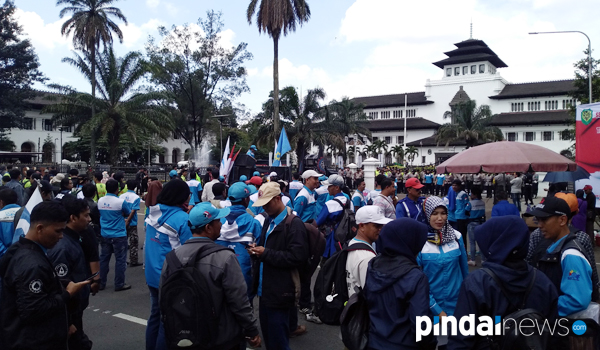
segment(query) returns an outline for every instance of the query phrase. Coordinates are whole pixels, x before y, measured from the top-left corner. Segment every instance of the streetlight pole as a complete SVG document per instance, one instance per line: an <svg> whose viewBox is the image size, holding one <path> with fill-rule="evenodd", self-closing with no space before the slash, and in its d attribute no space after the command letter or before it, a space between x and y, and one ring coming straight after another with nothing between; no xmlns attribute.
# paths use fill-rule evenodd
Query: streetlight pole
<svg viewBox="0 0 600 350"><path fill-rule="evenodd" d="M578 33L582 34L587 38L588 42L588 65L589 95L589 99L588 103L592 103L592 69L591 46L591 41L588 35L581 31L552 31L550 32L532 32L528 33L531 35L540 34L550 34L573 33Z"/></svg>
<svg viewBox="0 0 600 350"><path fill-rule="evenodd" d="M224 117L227 117L233 115L231 114L224 114L222 115L216 115L211 117L215 118L219 118L220 126L220 149L221 155L223 154L222 135L222 121Z"/></svg>
<svg viewBox="0 0 600 350"><path fill-rule="evenodd" d="M63 129L64 127L62 126L59 128L60 132L60 146L61 164L61 170L62 172L63 158L63 137L62 139Z"/></svg>

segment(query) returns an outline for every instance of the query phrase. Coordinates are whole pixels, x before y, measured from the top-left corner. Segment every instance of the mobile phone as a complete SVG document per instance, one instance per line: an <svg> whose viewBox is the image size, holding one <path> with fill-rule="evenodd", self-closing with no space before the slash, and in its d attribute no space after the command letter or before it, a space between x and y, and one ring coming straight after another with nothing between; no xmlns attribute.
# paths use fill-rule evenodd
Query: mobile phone
<svg viewBox="0 0 600 350"><path fill-rule="evenodd" d="M88 278L87 277L86 281L92 281L95 277L99 275L100 272L99 271L93 274Z"/></svg>

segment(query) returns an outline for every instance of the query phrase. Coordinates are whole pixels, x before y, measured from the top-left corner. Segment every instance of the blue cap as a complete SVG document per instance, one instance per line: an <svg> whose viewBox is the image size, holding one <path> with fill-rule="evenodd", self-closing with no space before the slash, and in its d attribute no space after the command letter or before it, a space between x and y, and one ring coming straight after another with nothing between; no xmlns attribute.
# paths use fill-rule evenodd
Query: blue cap
<svg viewBox="0 0 600 350"><path fill-rule="evenodd" d="M250 191L250 195L252 195L258 192L258 190L255 185L249 184L248 187Z"/></svg>
<svg viewBox="0 0 600 350"><path fill-rule="evenodd" d="M321 176L317 179L320 181L324 181L328 180L328 177L324 175L322 176Z"/></svg>
<svg viewBox="0 0 600 350"><path fill-rule="evenodd" d="M256 170L253 174L253 176L260 176L260 173L257 171Z"/></svg>
<svg viewBox="0 0 600 350"><path fill-rule="evenodd" d="M250 149L257 150L257 147L255 145L251 145L250 148Z"/></svg>
<svg viewBox="0 0 600 350"><path fill-rule="evenodd" d="M231 202L238 202L250 196L251 195L251 191L245 183L241 182L236 182L229 188L228 193L228 197Z"/></svg>
<svg viewBox="0 0 600 350"><path fill-rule="evenodd" d="M220 182L224 182L225 180L226 179L222 176L219 176L219 180Z"/></svg>
<svg viewBox="0 0 600 350"><path fill-rule="evenodd" d="M241 177L240 175L239 181L245 181L249 180L247 178L247 176L243 175Z"/></svg>
<svg viewBox="0 0 600 350"><path fill-rule="evenodd" d="M175 170L171 170L169 173L170 178L171 177L173 177L177 176L177 171Z"/></svg>
<svg viewBox="0 0 600 350"><path fill-rule="evenodd" d="M226 217L230 212L229 208L222 209L218 209L213 205L209 202L201 202L193 207L189 214L189 222L191 225L191 229L194 230L198 228L206 225L213 221Z"/></svg>

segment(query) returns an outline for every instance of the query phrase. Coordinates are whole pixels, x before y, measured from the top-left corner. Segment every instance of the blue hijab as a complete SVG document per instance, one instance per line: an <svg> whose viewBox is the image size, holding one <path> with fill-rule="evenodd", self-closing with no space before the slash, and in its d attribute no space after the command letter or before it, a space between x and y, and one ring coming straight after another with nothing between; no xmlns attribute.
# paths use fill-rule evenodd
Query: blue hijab
<svg viewBox="0 0 600 350"><path fill-rule="evenodd" d="M508 260L512 261L525 260L529 245L529 230L523 219L517 216L503 216L501 217L494 217L476 228L475 233L475 238L480 248L481 252L485 257L487 261L499 264L503 264Z"/></svg>

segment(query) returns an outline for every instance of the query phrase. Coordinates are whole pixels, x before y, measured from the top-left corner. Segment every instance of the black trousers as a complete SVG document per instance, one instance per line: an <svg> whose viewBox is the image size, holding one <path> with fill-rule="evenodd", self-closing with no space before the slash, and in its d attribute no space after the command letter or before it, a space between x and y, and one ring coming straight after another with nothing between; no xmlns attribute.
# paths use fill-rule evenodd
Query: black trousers
<svg viewBox="0 0 600 350"><path fill-rule="evenodd" d="M458 231L461 233L466 252L468 252L468 247L467 243L468 243L467 235L468 219L458 219L457 221Z"/></svg>
<svg viewBox="0 0 600 350"><path fill-rule="evenodd" d="M488 198L492 198L493 196L492 185L490 185L486 186L487 199Z"/></svg>
<svg viewBox="0 0 600 350"><path fill-rule="evenodd" d="M524 191L525 203L527 205L529 203L533 204L532 191L532 187L531 185L527 185L523 187Z"/></svg>

